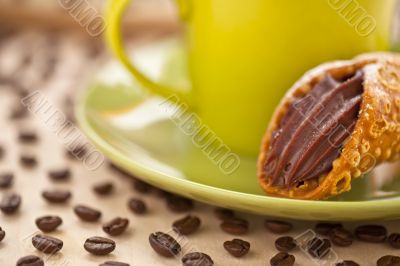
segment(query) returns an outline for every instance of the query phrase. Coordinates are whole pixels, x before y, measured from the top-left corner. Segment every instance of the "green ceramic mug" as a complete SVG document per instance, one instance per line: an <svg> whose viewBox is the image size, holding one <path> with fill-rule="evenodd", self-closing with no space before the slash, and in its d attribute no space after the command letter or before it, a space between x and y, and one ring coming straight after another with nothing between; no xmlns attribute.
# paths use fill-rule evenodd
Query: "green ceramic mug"
<svg viewBox="0 0 400 266"><path fill-rule="evenodd" d="M288 88L307 70L325 61L350 58L362 52L390 49L390 36L395 0L304 0L300 1L284 0L177 0L181 15L186 25L185 37L192 88L188 94L178 88L171 88L151 81L136 68L125 54L120 33L121 17L131 0L110 0L107 12L107 40L116 55L139 81L153 93L166 97L174 94L190 104L206 125L233 150L243 155L254 155L258 153L261 138L272 114L274 109Z"/></svg>

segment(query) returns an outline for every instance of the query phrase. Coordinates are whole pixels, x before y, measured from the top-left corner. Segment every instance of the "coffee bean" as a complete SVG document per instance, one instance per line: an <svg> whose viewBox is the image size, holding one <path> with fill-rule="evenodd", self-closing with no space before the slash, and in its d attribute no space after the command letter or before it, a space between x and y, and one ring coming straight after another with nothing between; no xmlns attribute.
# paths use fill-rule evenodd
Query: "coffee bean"
<svg viewBox="0 0 400 266"><path fill-rule="evenodd" d="M37 218L35 222L37 226L41 231L46 232L51 232L57 229L62 223L62 219L58 216L45 216Z"/></svg>
<svg viewBox="0 0 400 266"><path fill-rule="evenodd" d="M193 216L189 215L185 217L174 222L172 226L173 230L178 233L183 235L187 235L191 234L196 231L200 227L201 221L197 216Z"/></svg>
<svg viewBox="0 0 400 266"><path fill-rule="evenodd" d="M0 147L0 159L2 159L3 158L5 153L5 149L1 146Z"/></svg>
<svg viewBox="0 0 400 266"><path fill-rule="evenodd" d="M344 260L346 261L343 261L339 263L336 264L336 266L360 266L359 264L353 261L348 260Z"/></svg>
<svg viewBox="0 0 400 266"><path fill-rule="evenodd" d="M178 213L190 211L193 207L193 201L189 199L175 195L171 195L171 196L167 198L167 207L172 211Z"/></svg>
<svg viewBox="0 0 400 266"><path fill-rule="evenodd" d="M82 145L78 145L71 150L67 150L66 152L67 156L71 159L78 160L82 160L84 158L88 151L87 151L86 147Z"/></svg>
<svg viewBox="0 0 400 266"><path fill-rule="evenodd" d="M22 106L17 106L12 109L10 114L9 119L13 120L17 120L25 118L29 115L28 109Z"/></svg>
<svg viewBox="0 0 400 266"><path fill-rule="evenodd" d="M234 211L229 209L223 208L216 208L214 212L217 218L218 218L223 221L224 220L229 219L234 217L235 215Z"/></svg>
<svg viewBox="0 0 400 266"><path fill-rule="evenodd" d="M4 239L6 234L4 230L0 227L0 242Z"/></svg>
<svg viewBox="0 0 400 266"><path fill-rule="evenodd" d="M109 261L105 262L99 265L100 266L130 266L130 264L120 262L114 261Z"/></svg>
<svg viewBox="0 0 400 266"><path fill-rule="evenodd" d="M400 234L398 233L393 233L388 237L388 241L389 243L393 248L400 249Z"/></svg>
<svg viewBox="0 0 400 266"><path fill-rule="evenodd" d="M71 177L71 173L69 169L62 169L58 170L50 170L48 174L51 179L55 181L63 181L67 180Z"/></svg>
<svg viewBox="0 0 400 266"><path fill-rule="evenodd" d="M12 173L4 173L0 174L0 188L9 188L11 187L13 182L14 176Z"/></svg>
<svg viewBox="0 0 400 266"><path fill-rule="evenodd" d="M63 246L63 242L60 240L56 238L44 235L37 234L39 235L35 235L32 239L32 243L34 247L40 251L47 254L53 254L61 250Z"/></svg>
<svg viewBox="0 0 400 266"><path fill-rule="evenodd" d="M145 203L142 200L133 198L128 201L128 206L132 212L134 212L136 214L143 214L147 212L147 208Z"/></svg>
<svg viewBox="0 0 400 266"><path fill-rule="evenodd" d="M280 252L271 258L270 262L271 266L290 266L294 265L295 261L295 257L285 252Z"/></svg>
<svg viewBox="0 0 400 266"><path fill-rule="evenodd" d="M264 227L271 232L277 234L283 234L289 232L293 227L293 225L291 223L283 221L273 220L266 220L264 223Z"/></svg>
<svg viewBox="0 0 400 266"><path fill-rule="evenodd" d="M385 227L378 225L363 225L365 226L360 226L356 228L355 233L356 236L359 240L367 242L372 242L376 243L385 241L387 236L387 231Z"/></svg>
<svg viewBox="0 0 400 266"><path fill-rule="evenodd" d="M98 221L99 220L101 216L101 212L99 211L84 205L77 205L74 209L75 214L81 219L85 221L92 222Z"/></svg>
<svg viewBox="0 0 400 266"><path fill-rule="evenodd" d="M20 160L21 163L24 167L31 168L35 167L38 163L36 158L32 155L30 155L24 154L26 155L21 155Z"/></svg>
<svg viewBox="0 0 400 266"><path fill-rule="evenodd" d="M250 243L246 241L239 239L232 239L234 240L224 242L223 247L224 245L225 250L229 252L232 256L237 257L241 257L245 255L249 252L250 248Z"/></svg>
<svg viewBox="0 0 400 266"><path fill-rule="evenodd" d="M214 263L210 256L204 253L196 252L191 252L193 253L189 253L183 256L181 261L182 261L183 266L212 266L215 264Z"/></svg>
<svg viewBox="0 0 400 266"><path fill-rule="evenodd" d="M171 236L167 234L161 232L158 232L150 234L149 239L150 244L154 251L155 251L160 255L161 255L165 257L172 257L176 255L181 252L181 247L179 243Z"/></svg>
<svg viewBox="0 0 400 266"><path fill-rule="evenodd" d="M339 228L343 227L342 224L338 223L319 223L315 226L315 230L318 234L322 235L327 236L330 234L331 230L336 229L334 228Z"/></svg>
<svg viewBox="0 0 400 266"><path fill-rule="evenodd" d="M114 187L113 183L109 182L103 182L105 183L100 183L93 186L93 190L96 194L101 195L109 195L113 191Z"/></svg>
<svg viewBox="0 0 400 266"><path fill-rule="evenodd" d="M400 266L400 257L398 256L387 255L382 257L377 261L377 266Z"/></svg>
<svg viewBox="0 0 400 266"><path fill-rule="evenodd" d="M332 229L330 233L330 238L333 244L344 247L349 246L353 243L353 234L349 231L341 227L337 227L337 228Z"/></svg>
<svg viewBox="0 0 400 266"><path fill-rule="evenodd" d="M47 190L42 192L42 197L50 203L57 204L61 204L67 202L71 197L71 192L70 192L66 190Z"/></svg>
<svg viewBox="0 0 400 266"><path fill-rule="evenodd" d="M312 256L318 258L322 258L327 255L330 251L331 247L331 244L329 240L328 239L324 239L318 238L316 237L309 241L307 245L308 253Z"/></svg>
<svg viewBox="0 0 400 266"><path fill-rule="evenodd" d="M230 234L237 235L241 235L247 233L249 229L249 225L248 221L240 218L230 218L232 219L228 219L222 222L220 226L222 230Z"/></svg>
<svg viewBox="0 0 400 266"><path fill-rule="evenodd" d="M20 196L16 194L10 194L5 196L4 196L1 202L0 203L0 207L1 211L5 214L12 214L16 212L19 208L21 204L21 200L22 201Z"/></svg>
<svg viewBox="0 0 400 266"><path fill-rule="evenodd" d="M287 252L291 251L297 247L297 245L295 241L292 237L288 236L278 238L275 242L275 247L276 247L278 251Z"/></svg>
<svg viewBox="0 0 400 266"><path fill-rule="evenodd" d="M16 266L44 266L44 261L39 257L33 255L29 255L21 258L17 261Z"/></svg>
<svg viewBox="0 0 400 266"><path fill-rule="evenodd" d="M106 255L110 253L115 249L116 245L116 243L112 240L107 238L101 237L93 237L89 238L85 241L84 246L85 250L94 255L100 255L98 256Z"/></svg>
<svg viewBox="0 0 400 266"><path fill-rule="evenodd" d="M38 141L38 138L35 132L29 131L20 131L18 137L19 141L23 143L34 143Z"/></svg>
<svg viewBox="0 0 400 266"><path fill-rule="evenodd" d="M103 231L112 236L116 236L120 235L125 231L129 224L129 221L130 220L118 217L108 222L103 225Z"/></svg>
<svg viewBox="0 0 400 266"><path fill-rule="evenodd" d="M152 186L138 179L134 179L133 182L133 186L136 191L144 194L148 193L152 190Z"/></svg>

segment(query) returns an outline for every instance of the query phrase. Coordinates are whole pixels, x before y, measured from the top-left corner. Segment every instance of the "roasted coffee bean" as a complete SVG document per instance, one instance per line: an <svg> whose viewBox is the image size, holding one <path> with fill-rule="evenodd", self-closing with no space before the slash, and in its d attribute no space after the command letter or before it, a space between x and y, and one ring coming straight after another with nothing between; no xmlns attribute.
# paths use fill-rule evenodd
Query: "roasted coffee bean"
<svg viewBox="0 0 400 266"><path fill-rule="evenodd" d="M37 226L41 231L46 232L51 232L57 229L62 223L62 219L58 216L45 216L37 218L35 222Z"/></svg>
<svg viewBox="0 0 400 266"><path fill-rule="evenodd" d="M71 192L70 192L66 190L47 190L42 192L42 196L44 199L50 203L57 204L61 204L67 202L71 197Z"/></svg>
<svg viewBox="0 0 400 266"><path fill-rule="evenodd" d="M110 253L115 249L116 245L116 243L112 240L107 238L101 237L93 237L89 238L85 241L84 246L85 250L94 255L100 255L98 256L106 255Z"/></svg>
<svg viewBox="0 0 400 266"><path fill-rule="evenodd" d="M134 179L133 182L133 186L135 190L139 192L144 194L148 193L152 190L152 186L138 179Z"/></svg>
<svg viewBox="0 0 400 266"><path fill-rule="evenodd" d="M113 183L109 182L103 182L105 183L100 183L93 186L93 190L96 194L101 195L109 195L113 191L114 187Z"/></svg>
<svg viewBox="0 0 400 266"><path fill-rule="evenodd" d="M275 247L276 247L278 251L287 252L291 251L297 247L297 245L295 241L292 237L288 236L278 238L275 242Z"/></svg>
<svg viewBox="0 0 400 266"><path fill-rule="evenodd" d="M37 234L39 235L35 235L32 239L32 243L35 248L44 253L49 254L53 254L61 250L63 246L63 242L59 239L53 237Z"/></svg>
<svg viewBox="0 0 400 266"><path fill-rule="evenodd" d="M344 260L346 261L343 261L339 263L336 264L336 266L360 266L359 264L353 261L349 260Z"/></svg>
<svg viewBox="0 0 400 266"><path fill-rule="evenodd" d="M129 221L130 220L118 217L108 222L103 225L103 231L112 236L117 236L122 234L127 228L129 224Z"/></svg>
<svg viewBox="0 0 400 266"><path fill-rule="evenodd" d="M0 188L7 188L11 187L13 182L14 176L12 173L4 173L0 174Z"/></svg>
<svg viewBox="0 0 400 266"><path fill-rule="evenodd" d="M25 155L21 155L20 160L21 164L25 167L31 168L35 167L38 163L36 158L34 156L30 155L26 155L28 154Z"/></svg>
<svg viewBox="0 0 400 266"><path fill-rule="evenodd" d="M229 252L232 256L237 257L241 257L245 255L249 252L250 248L250 243L246 241L239 239L232 239L234 240L224 242L223 247L224 245L225 250Z"/></svg>
<svg viewBox="0 0 400 266"><path fill-rule="evenodd" d="M183 256L181 261L182 261L183 266L212 266L215 264L214 263L210 256L204 253L196 252L191 252L193 253L189 253Z"/></svg>
<svg viewBox="0 0 400 266"><path fill-rule="evenodd" d="M17 261L16 266L44 266L44 262L41 258L34 255L28 255L30 256L25 256L21 258Z"/></svg>
<svg viewBox="0 0 400 266"><path fill-rule="evenodd" d="M172 257L180 253L181 249L181 247L179 243L171 236L167 234L161 232L158 232L150 234L149 239L150 244L154 251L155 251L160 255L164 256L165 257Z"/></svg>
<svg viewBox="0 0 400 266"><path fill-rule="evenodd" d="M29 131L20 131L18 137L19 141L23 143L34 143L38 141L38 137L35 132Z"/></svg>
<svg viewBox="0 0 400 266"><path fill-rule="evenodd" d="M128 201L128 206L132 212L134 212L136 214L143 214L147 212L147 208L145 202L139 199L133 198Z"/></svg>
<svg viewBox="0 0 400 266"><path fill-rule="evenodd" d="M63 181L67 180L71 177L71 173L69 169L62 169L58 170L50 170L48 174L51 179L55 181Z"/></svg>
<svg viewBox="0 0 400 266"><path fill-rule="evenodd" d="M249 225L248 221L240 218L230 218L232 219L228 219L222 222L220 226L222 230L230 234L237 235L241 235L247 233L249 229Z"/></svg>
<svg viewBox="0 0 400 266"><path fill-rule="evenodd" d="M76 147L75 147L71 150L67 150L66 154L70 159L81 160L84 158L88 151L87 150L85 146L80 145Z"/></svg>
<svg viewBox="0 0 400 266"><path fill-rule="evenodd" d="M10 116L9 114L9 119L13 120L17 120L25 118L29 115L28 109L23 106L15 106L11 111Z"/></svg>
<svg viewBox="0 0 400 266"><path fill-rule="evenodd" d="M4 230L0 227L0 242L4 239L6 234Z"/></svg>
<svg viewBox="0 0 400 266"><path fill-rule="evenodd" d="M400 266L400 258L399 256L388 255L381 257L377 262L377 266Z"/></svg>
<svg viewBox="0 0 400 266"><path fill-rule="evenodd" d="M393 248L400 249L400 234L398 233L393 233L388 237L388 241L389 243Z"/></svg>
<svg viewBox="0 0 400 266"><path fill-rule="evenodd" d="M115 261L107 261L103 263L98 266L130 266L130 264L126 263L119 262Z"/></svg>
<svg viewBox="0 0 400 266"><path fill-rule="evenodd" d="M234 217L235 215L234 211L229 209L223 208L216 208L214 211L215 214L217 218L223 221L224 220L229 219Z"/></svg>
<svg viewBox="0 0 400 266"><path fill-rule="evenodd" d="M20 196L16 194L10 194L5 196L4 196L1 202L0 203L0 207L1 211L5 214L12 214L16 212L19 208L21 204L21 200L22 201Z"/></svg>
<svg viewBox="0 0 400 266"><path fill-rule="evenodd" d="M343 227L342 224L338 223L318 223L317 225L316 223L315 230L316 232L321 235L328 236L333 229L337 228L341 228Z"/></svg>
<svg viewBox="0 0 400 266"><path fill-rule="evenodd" d="M193 201L189 199L175 195L172 195L167 198L167 207L172 211L178 213L190 211L193 207Z"/></svg>
<svg viewBox="0 0 400 266"><path fill-rule="evenodd" d="M184 235L188 235L196 231L200 227L201 221L197 216L193 216L189 215L185 217L174 222L172 226L173 230L178 233Z"/></svg>
<svg viewBox="0 0 400 266"><path fill-rule="evenodd" d="M293 225L291 223L283 221L273 220L265 220L264 225L264 227L270 231L271 232L277 234L283 234L289 232L293 227Z"/></svg>
<svg viewBox="0 0 400 266"><path fill-rule="evenodd" d="M337 228L332 229L330 233L330 238L333 244L344 247L349 246L353 243L353 234L349 231L341 227L337 227Z"/></svg>
<svg viewBox="0 0 400 266"><path fill-rule="evenodd" d="M101 216L101 212L99 211L84 205L77 205L74 209L75 214L81 219L85 221L92 222L98 221L99 220Z"/></svg>
<svg viewBox="0 0 400 266"><path fill-rule="evenodd" d="M270 265L273 266L290 266L294 265L295 261L295 257L285 252L280 252L270 259Z"/></svg>
<svg viewBox="0 0 400 266"><path fill-rule="evenodd" d="M308 253L312 256L318 258L322 258L327 255L330 251L331 247L331 244L329 240L328 239L324 239L318 238L316 237L309 241L307 245Z"/></svg>
<svg viewBox="0 0 400 266"><path fill-rule="evenodd" d="M377 243L385 241L387 236L387 231L385 227L378 225L363 225L365 226L360 226L356 228L355 233L356 236L359 240L367 242L373 242Z"/></svg>

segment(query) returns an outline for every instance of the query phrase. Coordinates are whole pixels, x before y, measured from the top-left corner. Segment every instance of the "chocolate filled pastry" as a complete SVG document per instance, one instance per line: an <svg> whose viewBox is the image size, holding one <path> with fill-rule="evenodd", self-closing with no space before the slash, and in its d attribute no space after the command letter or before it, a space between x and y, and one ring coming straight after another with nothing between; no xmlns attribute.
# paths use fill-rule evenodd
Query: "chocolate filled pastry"
<svg viewBox="0 0 400 266"><path fill-rule="evenodd" d="M400 55L389 53L375 53L362 55L350 61L340 61L323 64L307 73L290 89L276 109L263 140L259 158L258 171L259 182L267 194L276 196L300 199L324 199L350 190L352 180L362 176L382 162L398 160L400 156Z"/></svg>

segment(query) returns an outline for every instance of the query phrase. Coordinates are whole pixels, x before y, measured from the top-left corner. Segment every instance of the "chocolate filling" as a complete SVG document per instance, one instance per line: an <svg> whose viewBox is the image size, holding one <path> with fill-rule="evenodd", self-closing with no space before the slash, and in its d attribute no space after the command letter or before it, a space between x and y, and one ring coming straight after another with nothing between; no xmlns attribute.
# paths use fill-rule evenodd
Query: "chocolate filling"
<svg viewBox="0 0 400 266"><path fill-rule="evenodd" d="M292 187L300 184L304 181L316 178L330 171L334 160L339 157L343 145L354 129L361 104L363 89L363 73L360 71L343 81L337 80L328 75L315 85L309 93L302 98L295 100L282 120L279 128L273 134L265 167L266 174L272 184L276 186L283 186Z"/></svg>

